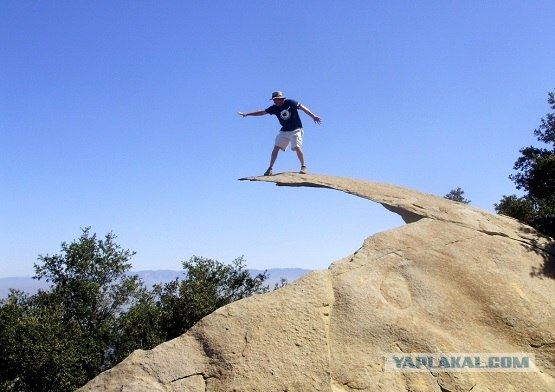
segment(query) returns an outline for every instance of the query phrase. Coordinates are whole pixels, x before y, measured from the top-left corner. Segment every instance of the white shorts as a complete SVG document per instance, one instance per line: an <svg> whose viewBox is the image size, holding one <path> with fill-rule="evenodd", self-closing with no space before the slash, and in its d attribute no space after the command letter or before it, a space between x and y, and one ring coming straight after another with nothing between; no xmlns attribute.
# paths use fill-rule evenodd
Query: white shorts
<svg viewBox="0 0 555 392"><path fill-rule="evenodd" d="M279 147L281 150L285 151L291 142L291 150L302 146L303 129L301 128L295 129L297 130L287 132L283 131L280 131L275 140L275 146Z"/></svg>

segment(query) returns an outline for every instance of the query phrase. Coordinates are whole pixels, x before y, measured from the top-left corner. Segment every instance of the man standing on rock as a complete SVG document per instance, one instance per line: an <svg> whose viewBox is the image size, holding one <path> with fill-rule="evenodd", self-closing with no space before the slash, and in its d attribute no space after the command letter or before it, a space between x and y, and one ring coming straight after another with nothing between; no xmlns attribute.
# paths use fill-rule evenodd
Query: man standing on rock
<svg viewBox="0 0 555 392"><path fill-rule="evenodd" d="M252 112L238 112L243 117L249 116L276 115L282 127L275 139L275 145L272 151L270 163L269 167L264 174L266 176L272 175L272 169L278 155L280 149L284 151L291 142L291 149L296 152L301 165L300 173L303 174L307 172L307 168L304 161L304 154L302 148L302 138L303 134L302 123L297 109L300 109L312 118L317 125L321 123L320 117L315 115L304 105L292 99L286 99L284 95L281 91L272 92L272 99L274 104L266 109Z"/></svg>

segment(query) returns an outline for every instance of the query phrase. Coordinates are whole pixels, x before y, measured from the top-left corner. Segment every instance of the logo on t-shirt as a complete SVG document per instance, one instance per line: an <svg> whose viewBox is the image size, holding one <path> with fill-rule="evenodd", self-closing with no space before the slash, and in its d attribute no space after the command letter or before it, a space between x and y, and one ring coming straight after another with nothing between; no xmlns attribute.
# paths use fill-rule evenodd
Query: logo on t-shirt
<svg viewBox="0 0 555 392"><path fill-rule="evenodd" d="M289 108L283 110L280 112L280 116L282 120L287 121L291 116L290 107L287 107Z"/></svg>

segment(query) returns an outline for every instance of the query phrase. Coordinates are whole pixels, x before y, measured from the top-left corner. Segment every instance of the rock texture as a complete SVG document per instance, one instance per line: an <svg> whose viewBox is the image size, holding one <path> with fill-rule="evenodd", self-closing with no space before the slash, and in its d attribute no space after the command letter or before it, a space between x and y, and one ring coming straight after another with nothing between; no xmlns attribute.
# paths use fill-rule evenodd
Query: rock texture
<svg viewBox="0 0 555 392"><path fill-rule="evenodd" d="M80 391L188 391L201 392L224 391L320 391L339 392L362 391L555 391L555 281L552 275L555 251L553 241L514 220L434 196L386 184L325 176L286 173L268 177L252 177L243 180L274 182L278 185L320 187L339 190L374 201L403 217L407 225L369 237L355 253L331 265L328 270L316 271L277 291L235 302L207 316L187 333L150 351L136 351L116 367L103 373L83 387ZM439 372L406 373L384 371L384 355L390 353L534 353L538 371L531 373L509 373Z"/></svg>

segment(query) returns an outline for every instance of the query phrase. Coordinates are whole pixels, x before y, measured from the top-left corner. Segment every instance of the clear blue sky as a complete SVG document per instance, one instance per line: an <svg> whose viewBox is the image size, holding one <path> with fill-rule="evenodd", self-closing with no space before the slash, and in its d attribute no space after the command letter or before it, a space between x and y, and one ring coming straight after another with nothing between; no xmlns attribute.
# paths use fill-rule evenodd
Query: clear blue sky
<svg viewBox="0 0 555 392"><path fill-rule="evenodd" d="M82 227L90 226L100 237L113 230L123 248L136 251L132 269L180 269L181 261L197 255L228 262L244 254L249 268L292 267L319 269L355 251L367 235L400 225L402 221L378 205L332 190L278 188L270 184L238 182L239 178L264 173L278 126L275 116L241 118L236 113L267 108L272 90L282 90L324 119L319 127L304 114L306 159L311 172L391 183L439 195L461 186L474 205L491 211L502 195L516 193L508 177L521 147L536 143L532 132L548 111L547 93L555 88L555 1L299 1L5 1L0 2L0 277L31 275L38 255L60 253L60 243L78 238ZM299 170L294 152L280 154L274 172Z"/></svg>

